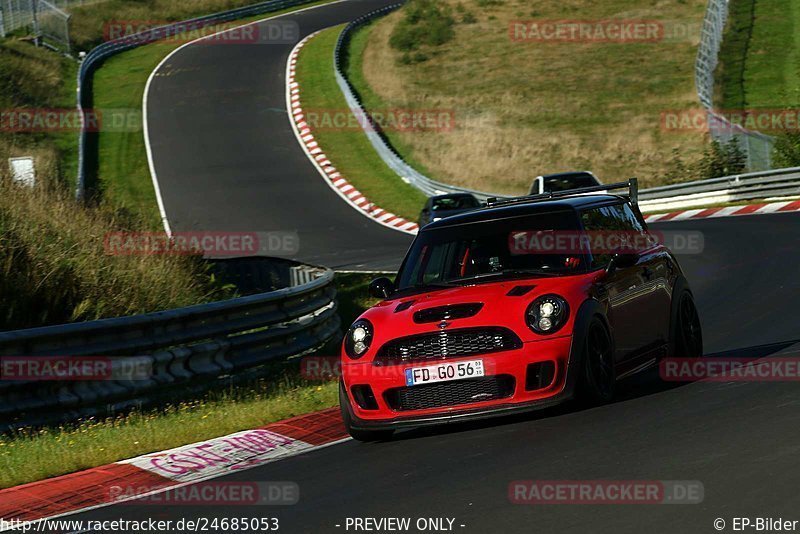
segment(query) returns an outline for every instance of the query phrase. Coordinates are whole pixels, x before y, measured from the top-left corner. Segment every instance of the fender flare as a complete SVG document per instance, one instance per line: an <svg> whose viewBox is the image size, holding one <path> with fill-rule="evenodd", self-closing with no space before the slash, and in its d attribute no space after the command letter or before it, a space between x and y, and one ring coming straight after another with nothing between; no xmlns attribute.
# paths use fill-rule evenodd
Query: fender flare
<svg viewBox="0 0 800 534"><path fill-rule="evenodd" d="M596 316L602 321L609 334L613 347L614 341L613 330L611 329L602 304L594 298L589 298L581 304L575 316L572 338L570 346L570 355L564 392L570 398L574 396L575 390L583 364L585 356L585 341L592 321Z"/></svg>

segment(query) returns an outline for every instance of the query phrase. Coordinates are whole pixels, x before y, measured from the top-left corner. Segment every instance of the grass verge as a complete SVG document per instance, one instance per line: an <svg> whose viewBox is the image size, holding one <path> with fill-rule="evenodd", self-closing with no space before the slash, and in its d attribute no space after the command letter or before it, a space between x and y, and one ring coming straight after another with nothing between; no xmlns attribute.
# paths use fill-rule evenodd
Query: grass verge
<svg viewBox="0 0 800 534"><path fill-rule="evenodd" d="M720 52L720 63L716 74L718 107L725 110L769 108L777 109L794 108L800 106L800 30L800 4L792 0L772 0L765 2L753 0L737 0L730 3L730 13Z"/></svg>
<svg viewBox="0 0 800 534"><path fill-rule="evenodd" d="M412 0L405 7L365 28L352 42L353 67L363 71L350 76L371 109L413 108L453 111L456 127L449 130L416 132L389 132L388 137L404 157L437 179L467 187L512 194L525 192L536 174L587 168L608 182L637 175L645 188L669 181L671 155L676 151L688 168L702 157L708 138L700 131L666 131L661 124L661 112L697 109L693 80L694 63L705 4L705 0L669 0L648 6L631 0L549 2L545 0L446 0L436 3L443 12L442 27L451 20L452 35L442 29L431 46L416 46L409 50L397 49L397 29L404 26L413 4L424 8L426 0ZM657 42L581 42L515 41L508 35L511 21L562 21L568 19L595 21L614 19L662 21L665 37Z"/></svg>
<svg viewBox="0 0 800 534"><path fill-rule="evenodd" d="M345 54L344 71L367 110L373 111L390 109L385 100L374 92L365 77L363 64L365 52L369 42L370 32L369 27L356 30L352 35ZM427 168L425 161L418 159L413 145L408 142L405 137L390 129L383 132L387 140L403 157L406 162L420 172L427 176L432 176L432 171ZM424 135L424 131L417 134Z"/></svg>
<svg viewBox="0 0 800 534"><path fill-rule="evenodd" d="M99 466L129 458L261 426L294 416L335 406L338 399L337 382L308 383L285 377L275 383L259 383L250 388L212 394L201 399L155 411L134 412L117 418L98 421L87 421L79 425L20 432L13 434L0 436L0 488L5 488Z"/></svg>
<svg viewBox="0 0 800 534"><path fill-rule="evenodd" d="M376 205L412 221L416 221L427 197L420 191L401 180L379 157L351 113L333 74L333 51L342 26L324 31L308 42L299 55L296 76L301 88L301 100L306 118L310 123L316 140L342 175ZM339 128L325 126L324 119L329 116L335 118L348 117L347 126ZM314 116L321 118L316 128Z"/></svg>
<svg viewBox="0 0 800 534"><path fill-rule="evenodd" d="M72 110L75 106L75 79L78 65L73 61L43 48L36 48L30 43L14 37L0 41L0 107L4 110ZM8 158L30 156L35 157L37 180L74 184L77 159L77 131L73 129L34 131L17 131L10 119L3 117L0 129L0 178L8 174Z"/></svg>

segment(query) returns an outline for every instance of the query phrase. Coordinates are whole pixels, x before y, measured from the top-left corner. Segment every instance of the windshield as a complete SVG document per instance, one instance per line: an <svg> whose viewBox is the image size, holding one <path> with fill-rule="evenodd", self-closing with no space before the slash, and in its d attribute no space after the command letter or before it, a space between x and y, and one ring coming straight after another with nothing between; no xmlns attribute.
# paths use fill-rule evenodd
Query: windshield
<svg viewBox="0 0 800 534"><path fill-rule="evenodd" d="M523 246L540 235L551 234L556 231L576 231L579 227L578 217L572 210L529 215L494 221L486 221L422 231L414 242L397 279L398 290L426 287L446 287L476 282L530 276L558 276L583 272L587 263L584 255L571 251L565 254L549 253Z"/></svg>
<svg viewBox="0 0 800 534"><path fill-rule="evenodd" d="M576 174L559 177L544 177L544 192L556 192L569 190L579 188L596 186L598 183L590 174Z"/></svg>
<svg viewBox="0 0 800 534"><path fill-rule="evenodd" d="M479 203L475 197L469 196L459 196L457 197L445 197L433 200L432 208L434 211L447 210L470 209L479 207Z"/></svg>

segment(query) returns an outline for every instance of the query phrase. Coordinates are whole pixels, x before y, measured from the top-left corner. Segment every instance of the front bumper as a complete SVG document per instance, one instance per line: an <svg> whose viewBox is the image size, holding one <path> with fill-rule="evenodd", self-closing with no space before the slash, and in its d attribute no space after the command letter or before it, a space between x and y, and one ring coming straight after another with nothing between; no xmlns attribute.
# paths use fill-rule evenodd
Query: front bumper
<svg viewBox="0 0 800 534"><path fill-rule="evenodd" d="M353 429L395 429L464 421L529 411L555 405L572 397L574 372L570 368L576 366L576 361L570 359L572 336L562 336L541 341L524 343L520 349L483 355L424 362L412 362L399 365L374 366L372 362L361 363L349 361L345 358L342 365L342 385L348 402L346 407L351 417ZM398 388L406 388L405 370L414 367L422 367L444 362L453 363L477 359L483 360L486 377L502 376L514 378L513 393L502 398L421 409L401 409L387 401ZM546 386L534 389L526 389L526 377L529 364L553 362L555 369L552 382ZM377 405L376 409L365 409L356 402L353 393L353 386L370 386ZM439 383L454 384L459 381ZM415 388L426 386L409 386Z"/></svg>

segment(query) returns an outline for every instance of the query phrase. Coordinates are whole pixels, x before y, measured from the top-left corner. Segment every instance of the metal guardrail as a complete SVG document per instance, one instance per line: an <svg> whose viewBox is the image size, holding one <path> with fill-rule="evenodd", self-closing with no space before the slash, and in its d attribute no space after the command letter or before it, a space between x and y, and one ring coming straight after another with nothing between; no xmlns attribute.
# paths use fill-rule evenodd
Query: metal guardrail
<svg viewBox="0 0 800 534"><path fill-rule="evenodd" d="M363 105L350 81L346 77L343 69L344 53L352 33L356 29L399 8L403 3L398 3L368 13L350 22L340 34L334 51L335 77L351 111L355 116L365 118L359 122L370 142L382 160L404 181L420 190L428 196L450 193L465 192L471 193L481 200L491 197L504 197L500 195L478 191L439 182L429 178L413 168L395 151Z"/></svg>
<svg viewBox="0 0 800 534"><path fill-rule="evenodd" d="M0 376L0 431L30 425L50 424L85 417L107 415L133 407L149 405L174 396L176 389L181 393L207 389L222 379L233 380L247 375L267 363L301 354L321 346L340 331L332 270L317 269L318 277L302 285L230 300L141 315L0 333L0 357L103 356L115 372L112 380L70 381L15 380ZM128 369L149 369L145 377L125 374Z"/></svg>
<svg viewBox="0 0 800 534"><path fill-rule="evenodd" d="M82 120L81 131L79 135L78 166L76 196L79 200L84 197L86 185L86 129L85 110L91 108L89 92L85 91L85 85L92 71L101 61L115 54L169 37L186 30L200 28L207 25L230 21L271 12L312 2L314 0L269 0L265 2L178 22L150 29L101 44L90 51L81 62L77 77L77 108Z"/></svg>
<svg viewBox="0 0 800 534"><path fill-rule="evenodd" d="M665 209L696 207L713 204L775 198L783 198L800 196L800 167L788 168L729 176L652 188L640 191L639 202L642 211L655 211Z"/></svg>

